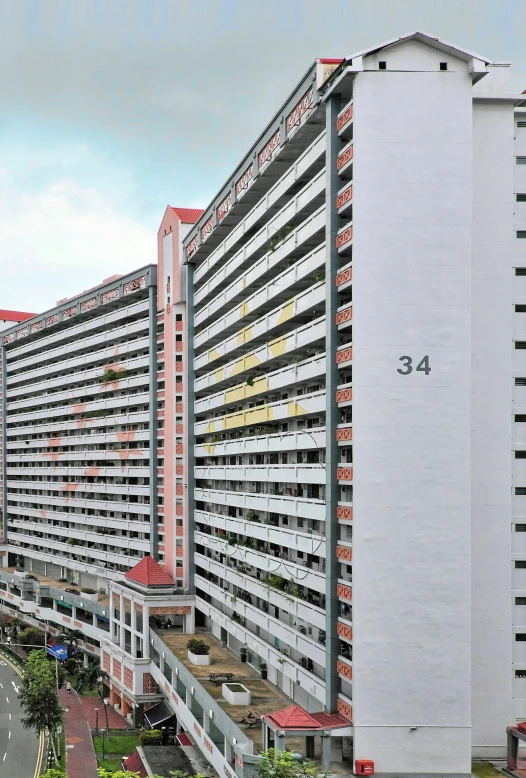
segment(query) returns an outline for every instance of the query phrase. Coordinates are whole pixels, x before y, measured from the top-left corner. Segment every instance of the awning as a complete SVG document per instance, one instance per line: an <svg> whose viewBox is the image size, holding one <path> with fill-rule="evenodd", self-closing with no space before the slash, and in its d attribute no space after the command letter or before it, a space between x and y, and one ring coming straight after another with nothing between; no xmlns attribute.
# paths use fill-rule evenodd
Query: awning
<svg viewBox="0 0 526 778"><path fill-rule="evenodd" d="M47 650L49 654L53 656L62 661L68 658L68 647L62 644L58 644L53 646L48 646ZM74 649L73 655L78 652Z"/></svg>
<svg viewBox="0 0 526 778"><path fill-rule="evenodd" d="M160 702L159 704L145 712L144 716L148 723L151 729L155 729L160 724L174 717L174 715L164 702Z"/></svg>

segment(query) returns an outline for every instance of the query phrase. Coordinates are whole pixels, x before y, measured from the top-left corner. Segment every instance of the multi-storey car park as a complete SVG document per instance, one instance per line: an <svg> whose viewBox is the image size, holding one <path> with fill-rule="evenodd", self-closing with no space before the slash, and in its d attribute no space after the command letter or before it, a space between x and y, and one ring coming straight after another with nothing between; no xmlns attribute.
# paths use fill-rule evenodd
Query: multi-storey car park
<svg viewBox="0 0 526 778"><path fill-rule="evenodd" d="M526 718L526 584L523 443L524 330L526 255L526 98L507 92L508 63L497 63L418 32L340 60L316 60L204 213L168 208L159 231L159 267L150 266L97 289L93 311L76 310L79 324L105 334L113 316L127 321L122 340L79 347L80 366L66 364L68 344L90 335L73 333L63 316L72 302L4 335L4 466L7 470L4 510L10 562L37 572L38 583L9 568L0 574L1 601L32 623L73 624L86 633L85 652L98 654L110 679L109 699L137 721L156 725L172 716L222 777L252 776L260 749L291 747L329 764L347 757L374 761L377 772L469 774L472 756L497 758L506 752L506 726ZM232 707L208 674L231 675L251 693L250 706ZM193 666L187 659L186 642L194 629L211 645L212 667ZM107 591L96 603L65 591L60 576ZM93 371L75 383L69 368ZM54 395L42 396L36 388L39 378ZM89 449L79 431L99 437ZM263 725L246 724L251 709ZM95 411L109 412L102 426Z"/></svg>

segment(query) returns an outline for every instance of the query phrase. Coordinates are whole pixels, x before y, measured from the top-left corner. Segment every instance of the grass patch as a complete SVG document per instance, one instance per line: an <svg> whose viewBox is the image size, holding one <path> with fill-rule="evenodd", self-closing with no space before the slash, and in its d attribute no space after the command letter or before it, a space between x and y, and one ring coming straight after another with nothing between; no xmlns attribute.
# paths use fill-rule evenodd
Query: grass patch
<svg viewBox="0 0 526 778"><path fill-rule="evenodd" d="M124 730L125 734L122 735L112 734L108 737L104 736L104 748L105 754L117 754L128 755L132 754L140 743L139 733L134 733ZM93 737L94 747L97 754L102 754L102 735Z"/></svg>
<svg viewBox="0 0 526 778"><path fill-rule="evenodd" d="M64 725L62 725L62 732L59 736L60 748L60 753L61 755L59 761L60 768L66 773L66 759L65 736Z"/></svg>
<svg viewBox="0 0 526 778"><path fill-rule="evenodd" d="M98 761L98 767L102 767L108 770L114 771L118 771L122 769L122 759L102 759Z"/></svg>
<svg viewBox="0 0 526 778"><path fill-rule="evenodd" d="M480 778L503 778L503 773L496 768L491 763L487 762L472 762L472 773Z"/></svg>

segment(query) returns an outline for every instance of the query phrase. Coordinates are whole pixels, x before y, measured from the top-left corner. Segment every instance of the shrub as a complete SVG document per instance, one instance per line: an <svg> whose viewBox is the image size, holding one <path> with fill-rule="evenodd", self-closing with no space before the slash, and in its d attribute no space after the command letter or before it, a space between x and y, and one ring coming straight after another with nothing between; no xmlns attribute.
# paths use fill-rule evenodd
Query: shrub
<svg viewBox="0 0 526 778"><path fill-rule="evenodd" d="M88 587L85 587L81 589L82 592L88 594L96 594L97 592L96 590Z"/></svg>
<svg viewBox="0 0 526 778"><path fill-rule="evenodd" d="M140 733L140 740L141 746L150 745L160 745L162 735L161 730L145 730Z"/></svg>
<svg viewBox="0 0 526 778"><path fill-rule="evenodd" d="M210 646L203 641L198 639L190 639L187 644L187 648L189 652L195 655L208 655L210 651Z"/></svg>

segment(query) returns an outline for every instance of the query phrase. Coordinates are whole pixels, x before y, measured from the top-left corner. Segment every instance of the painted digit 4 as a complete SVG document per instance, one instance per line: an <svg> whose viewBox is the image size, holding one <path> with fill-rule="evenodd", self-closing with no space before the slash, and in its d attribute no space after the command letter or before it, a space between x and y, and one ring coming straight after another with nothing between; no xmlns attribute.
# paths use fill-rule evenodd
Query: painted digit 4
<svg viewBox="0 0 526 778"><path fill-rule="evenodd" d="M397 372L402 375L408 375L414 370L412 365L413 361L410 356L403 356L399 358L399 361L403 362L403 368L398 368ZM427 376L431 371L428 355L424 356L415 369L418 372L424 372Z"/></svg>

